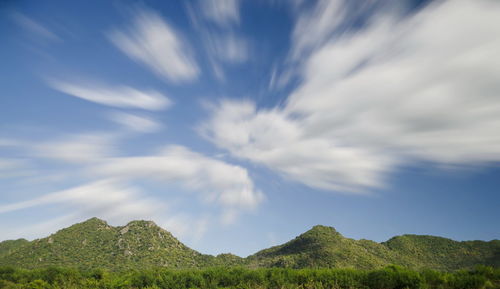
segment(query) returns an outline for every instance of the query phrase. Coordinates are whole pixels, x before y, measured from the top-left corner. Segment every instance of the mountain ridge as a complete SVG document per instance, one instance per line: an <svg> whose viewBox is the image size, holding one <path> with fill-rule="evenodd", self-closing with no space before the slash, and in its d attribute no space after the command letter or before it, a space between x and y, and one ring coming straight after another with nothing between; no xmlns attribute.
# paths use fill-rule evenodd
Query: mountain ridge
<svg viewBox="0 0 500 289"><path fill-rule="evenodd" d="M62 229L47 237L29 241L23 239L0 242L0 264L25 268L34 268L52 266L60 266L94 268L107 268L115 270L150 267L185 268L199 268L215 266L244 266L252 268L267 267L310 268L318 267L372 269L394 264L415 269L429 268L447 271L473 267L479 264L500 267L500 240L482 241L456 241L448 238L426 235L404 234L379 243L364 239L357 240L345 237L333 227L317 225L286 243L261 250L245 258L229 253L214 256L201 253L183 244L169 232L151 221L143 220L132 220L124 226L111 226L106 221L96 218L92 218Z"/></svg>

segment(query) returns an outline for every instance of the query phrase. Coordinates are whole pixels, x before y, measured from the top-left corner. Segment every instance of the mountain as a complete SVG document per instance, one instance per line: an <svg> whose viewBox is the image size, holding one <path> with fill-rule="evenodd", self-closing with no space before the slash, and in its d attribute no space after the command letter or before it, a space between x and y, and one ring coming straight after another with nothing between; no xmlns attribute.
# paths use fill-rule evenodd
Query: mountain
<svg viewBox="0 0 500 289"><path fill-rule="evenodd" d="M402 263L409 267L418 268L433 268L443 270L466 268L470 268L477 264L482 264L500 268L500 240L493 240L489 242L479 241L467 241L459 242L449 239L435 236L417 235L404 235L394 237L382 244L391 250L397 253Z"/></svg>
<svg viewBox="0 0 500 289"><path fill-rule="evenodd" d="M8 240L0 243L0 258L8 255L13 253L16 250L24 245L29 243L30 242L24 239L19 239L17 240Z"/></svg>
<svg viewBox="0 0 500 289"><path fill-rule="evenodd" d="M394 237L382 244L367 240L356 240L344 237L333 228L324 226L315 226L310 230L282 245L263 250L247 258L251 266L303 268L308 267L350 267L360 269L370 269L382 267L390 264L394 264L416 269L428 268L447 271L473 267L479 264L500 267L500 240L494 240L489 242L481 241L468 241L460 242L440 237L420 235L406 235Z"/></svg>
<svg viewBox="0 0 500 289"><path fill-rule="evenodd" d="M198 252L187 247L166 231L149 221L133 221L122 227L112 227L102 220L94 218L59 231L49 237L28 242L10 253L0 258L0 264L5 264L27 268L45 267L50 265L89 268L100 267L118 269L152 267L158 266L174 268L200 267L215 257L205 256Z"/></svg>
<svg viewBox="0 0 500 289"><path fill-rule="evenodd" d="M281 267L299 268L310 267L353 267L363 269L368 269L381 267L388 264L399 263L395 254L389 250L383 245L372 241L364 240L358 241L344 237L333 228L324 226L316 226L292 240L284 244L260 251L253 255L248 257L250 266Z"/></svg>
<svg viewBox="0 0 500 289"><path fill-rule="evenodd" d="M78 267L86 269L95 268L106 268L114 270L155 267L180 268L199 268L213 266L246 266L251 268L270 267L304 268L311 267L346 267L362 269L372 269L394 264L416 269L427 268L447 271L472 267L478 264L500 267L500 241L468 241L460 242L435 236L406 235L394 237L384 243L379 243L367 240L356 240L344 237L332 227L317 226L286 243L263 250L246 258L242 258L232 254L221 254L217 256L205 255L187 247L166 231L150 221L133 221L123 227L114 227L99 219L94 218L59 231L49 237L29 242L25 240L5 241L0 243L0 264L26 268L34 268L52 266Z"/></svg>

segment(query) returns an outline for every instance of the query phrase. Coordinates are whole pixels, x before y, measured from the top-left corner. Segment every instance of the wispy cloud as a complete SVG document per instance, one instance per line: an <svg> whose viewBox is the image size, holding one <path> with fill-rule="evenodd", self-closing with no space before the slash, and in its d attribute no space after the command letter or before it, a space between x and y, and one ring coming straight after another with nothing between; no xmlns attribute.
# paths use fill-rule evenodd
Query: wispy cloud
<svg viewBox="0 0 500 289"><path fill-rule="evenodd" d="M97 215L105 217L108 219L122 218L127 215L140 216L146 216L150 213L162 207L158 201L153 201L143 197L136 191L128 187L123 186L111 180L102 180L61 191L47 194L30 200L0 206L0 213L4 213L57 203L61 203L74 208L78 208L79 211L91 211Z"/></svg>
<svg viewBox="0 0 500 289"><path fill-rule="evenodd" d="M31 152L35 157L60 161L73 164L86 164L95 162L107 157L112 156L115 152L114 146L116 139L115 135L96 134L89 133L85 134L79 134L66 136L58 139L48 141L44 141L34 144L25 144L27 150Z"/></svg>
<svg viewBox="0 0 500 289"><path fill-rule="evenodd" d="M240 1L213 1L198 1L197 5L186 4L187 13L193 26L200 35L206 56L209 64L216 78L221 81L226 81L226 76L224 70L224 64L241 64L247 61L250 55L250 42L247 38L236 32L232 24L238 23L240 18L239 9ZM216 22L219 27L213 27L209 22Z"/></svg>
<svg viewBox="0 0 500 289"><path fill-rule="evenodd" d="M208 43L212 54L219 60L229 63L240 63L246 61L249 53L248 43L245 39L237 36L233 34L228 34L224 36L212 36L208 37L207 42Z"/></svg>
<svg viewBox="0 0 500 289"><path fill-rule="evenodd" d="M161 200L149 197L147 194L143 194L138 188L109 179L103 179L87 183L47 194L27 200L13 203L0 205L0 215L18 211L35 209L39 211L48 206L58 209L60 217L47 220L42 215L32 222L31 226L21 231L11 227L2 230L3 234L17 238L21 236L30 238L46 236L48 232L57 230L64 226L68 226L91 217L99 217L112 223L121 225L133 219L149 219L154 217L163 222L167 222L169 218L165 212L169 210L167 204Z"/></svg>
<svg viewBox="0 0 500 289"><path fill-rule="evenodd" d="M168 107L172 102L163 94L153 90L143 91L126 86L109 86L100 84L84 83L75 83L59 81L50 81L49 85L55 89L67 94L89 101L109 106L124 108L137 108L149 110L162 110Z"/></svg>
<svg viewBox="0 0 500 289"><path fill-rule="evenodd" d="M182 146L167 146L160 154L148 156L128 157L111 158L91 169L92 173L102 176L127 179L152 179L172 183L179 183L189 189L200 192L203 200L211 203L215 203L227 208L242 209L254 209L263 199L263 194L255 189L246 169L239 166L231 165L219 160L213 159L192 151Z"/></svg>
<svg viewBox="0 0 500 289"><path fill-rule="evenodd" d="M118 30L113 31L107 35L114 45L132 59L143 64L160 76L172 82L181 82L196 79L199 73L199 68L189 50L189 46L177 31L156 13L149 10L141 10L136 13L134 21L130 29L122 31Z"/></svg>
<svg viewBox="0 0 500 289"><path fill-rule="evenodd" d="M127 128L135 131L147 133L155 132L161 129L162 125L151 118L128 113L118 112L114 112L109 115L111 120L117 123L122 125Z"/></svg>
<svg viewBox="0 0 500 289"><path fill-rule="evenodd" d="M316 188L345 191L360 191L385 184L384 177L398 165L411 163L416 160L448 165L469 165L500 161L500 114L499 83L496 78L500 65L496 51L500 50L500 42L493 36L500 33L500 21L497 15L499 4L491 1L449 1L430 4L422 11L403 20L392 21L397 18L373 16L367 27L350 31L325 41L320 39L331 34L328 17L317 22L309 18L329 10L328 15L336 15L344 10L342 2L328 4L320 1L312 14L308 14L298 21L292 51L314 48L301 69L302 83L290 94L284 107L260 111L250 102L222 102L214 112L211 120L204 125L203 133L218 146L228 150L235 156L263 164L290 178Z"/></svg>
<svg viewBox="0 0 500 289"><path fill-rule="evenodd" d="M61 40L57 35L40 23L19 12L11 13L11 16L16 23L24 29L46 40L53 41L57 41Z"/></svg>
<svg viewBox="0 0 500 289"><path fill-rule="evenodd" d="M239 23L240 19L239 6L240 5L239 0L201 0L199 2L201 7L200 7L206 19L211 21L223 27L230 25L234 23Z"/></svg>
<svg viewBox="0 0 500 289"><path fill-rule="evenodd" d="M69 168L65 165L70 165L73 173L72 183L83 183L72 188L30 199L0 206L0 214L38 207L56 205L61 214L71 209L73 215L70 219L74 221L87 217L96 216L115 222L139 218L153 218L176 233L200 239L201 234L216 221L225 224L233 223L242 213L253 211L264 199L263 193L256 189L246 169L193 151L185 147L173 145L167 146L157 153L145 155L125 156L118 149L123 140L131 135L126 133L120 135L92 133L69 135L51 140L34 142L24 141L23 146L18 148L25 151L26 158L38 162L56 161L63 164L62 169L55 168L45 176L56 176ZM139 192L143 185L162 183L199 197L193 199L181 193L170 197L185 199L189 198L191 206L195 201L201 207L211 212L209 216L210 224L199 219L194 215L175 212L182 209L171 203L169 207L173 210L166 212L156 206L163 202L153 200ZM0 160L0 169L10 169L14 163ZM184 232L181 225L189 222L194 227L192 232ZM57 187L57 178L53 185ZM137 184L133 188L130 184Z"/></svg>
<svg viewBox="0 0 500 289"><path fill-rule="evenodd" d="M327 41L329 37L338 27L345 20L347 8L343 0L319 0L315 6L309 11L307 11L299 15L292 34L293 43L291 55L296 59L304 54L303 53L320 45Z"/></svg>
<svg viewBox="0 0 500 289"><path fill-rule="evenodd" d="M255 105L249 102L239 102L223 101L218 108L214 111L213 118L202 127L202 132L219 147L229 150L234 156L263 164L281 173L286 177L313 187L330 190L357 192L364 188L379 186L383 183L381 176L391 162L387 157L357 148L345 146L340 143L321 135L309 135L308 128L299 120L295 120L284 112L279 110L263 111L257 111Z"/></svg>

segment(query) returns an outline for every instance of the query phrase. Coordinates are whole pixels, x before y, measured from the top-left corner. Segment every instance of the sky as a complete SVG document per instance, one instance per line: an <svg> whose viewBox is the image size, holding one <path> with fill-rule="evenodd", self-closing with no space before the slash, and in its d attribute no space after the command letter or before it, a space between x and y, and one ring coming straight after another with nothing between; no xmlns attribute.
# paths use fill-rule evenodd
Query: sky
<svg viewBox="0 0 500 289"><path fill-rule="evenodd" d="M96 216L117 227L138 219L153 220L187 245L205 254L233 253L242 257L287 241L318 224L334 227L346 237L381 242L400 234L431 234L459 240L500 239L500 2L493 0L406 1L394 0L301 0L87 1L0 1L0 240L45 237L75 223Z"/></svg>

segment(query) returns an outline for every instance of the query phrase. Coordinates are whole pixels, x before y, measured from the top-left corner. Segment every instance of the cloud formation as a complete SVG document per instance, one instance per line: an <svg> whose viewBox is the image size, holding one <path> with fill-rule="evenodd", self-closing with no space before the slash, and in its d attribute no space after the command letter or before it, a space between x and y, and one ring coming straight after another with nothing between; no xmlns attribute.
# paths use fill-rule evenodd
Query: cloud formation
<svg viewBox="0 0 500 289"><path fill-rule="evenodd" d="M48 141L44 141L34 144L25 143L24 145L35 157L59 161L74 164L81 164L92 163L111 156L115 153L114 146L116 139L115 135L109 134L110 135L86 133L88 134L83 134L69 135L62 138Z"/></svg>
<svg viewBox="0 0 500 289"><path fill-rule="evenodd" d="M94 215L114 221L118 218L125 221L131 217L144 217L160 209L164 209L164 205L157 201L154 201L143 196L133 189L119 184L112 180L108 179L98 181L64 190L47 194L30 200L0 206L0 213L6 213L14 211L28 209L34 207L56 204L62 204L76 210L84 215Z"/></svg>
<svg viewBox="0 0 500 289"><path fill-rule="evenodd" d="M16 12L11 14L11 16L17 24L26 30L49 41L60 41L61 39L54 33L43 25L36 21L21 13Z"/></svg>
<svg viewBox="0 0 500 289"><path fill-rule="evenodd" d="M177 31L156 13L148 10L141 10L136 13L134 21L129 30L121 31L115 30L108 34L109 39L115 46L132 59L146 66L162 78L174 82L182 82L196 79L199 73L199 69L193 57L189 52L189 46Z"/></svg>
<svg viewBox="0 0 500 289"><path fill-rule="evenodd" d="M148 110L162 110L168 107L171 103L170 99L158 92L153 90L146 91L142 91L126 86L108 86L100 84L82 83L75 83L59 81L52 81L48 84L53 88L67 94L89 101L109 106L123 108L136 108Z"/></svg>
<svg viewBox="0 0 500 289"><path fill-rule="evenodd" d="M226 27L234 23L239 23L240 19L239 8L239 0L201 0L200 3L201 9L206 19L211 21L223 27Z"/></svg>
<svg viewBox="0 0 500 289"><path fill-rule="evenodd" d="M162 125L151 118L128 113L118 112L114 112L109 115L111 120L117 123L122 125L127 128L136 131L146 133L150 133L155 132L161 129Z"/></svg>
<svg viewBox="0 0 500 289"><path fill-rule="evenodd" d="M491 36L500 34L499 3L487 0L473 1L458 0L433 3L408 18L373 15L365 27L349 31L324 41L340 23L331 15L342 15L346 2L320 1L312 11L300 18L295 29L291 55L301 55L297 51L311 50L300 71L302 82L289 96L284 107L258 110L252 102L222 102L213 112L212 119L201 129L206 137L235 156L262 164L288 177L312 187L329 190L358 192L385 184L384 177L399 165L420 161L456 166L500 162L500 98L499 63L500 40Z"/></svg>
<svg viewBox="0 0 500 289"><path fill-rule="evenodd" d="M72 213L60 223L51 225L67 225L85 218L97 216L120 224L127 220L139 218L146 219L153 218L177 234L190 236L197 239L214 223L231 224L244 212L253 211L264 199L263 193L256 189L246 169L193 151L183 146L170 145L155 154L128 156L119 150L119 145L131 134L89 134L71 135L50 141L28 142L14 142L22 145L17 148L23 150L34 163L54 161L64 165L63 170L73 172L71 183L83 183L72 188L30 199L0 206L0 215L29 208L56 205L59 211L66 212L69 208ZM165 196L160 197L164 202L156 201L139 191L146 184L154 185L158 183L165 184L172 188L176 199L190 199L190 205L196 203L202 208L212 212L204 222L191 215L175 212L182 208L171 204L169 212L164 210ZM11 168L20 162L0 159L0 171ZM45 178L58 177L62 170L55 168L40 175ZM181 228L189 223L194 227L191 233ZM196 196L193 200L188 194ZM6 145L13 143L5 141Z"/></svg>
<svg viewBox="0 0 500 289"><path fill-rule="evenodd" d="M223 207L234 209L254 209L263 199L262 193L254 189L254 185L248 174L247 170L239 166L231 165L219 160L213 159L192 151L184 146L167 146L160 154L147 156L110 158L91 169L92 173L102 176L129 180L138 179L153 179L171 183L179 183L189 189L202 193L203 200L221 205Z"/></svg>

